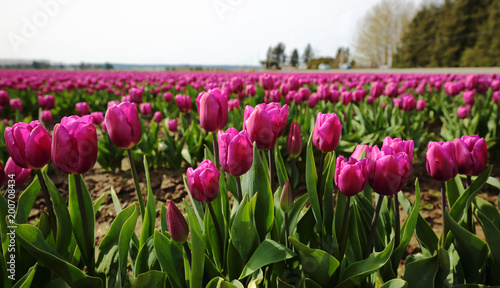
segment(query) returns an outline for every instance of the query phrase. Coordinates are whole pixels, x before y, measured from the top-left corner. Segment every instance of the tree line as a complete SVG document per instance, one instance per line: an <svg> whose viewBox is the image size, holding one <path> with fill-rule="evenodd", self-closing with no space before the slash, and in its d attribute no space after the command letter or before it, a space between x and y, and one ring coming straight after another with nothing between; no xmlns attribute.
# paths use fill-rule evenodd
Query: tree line
<svg viewBox="0 0 500 288"><path fill-rule="evenodd" d="M437 2L422 6L409 25L407 30L402 39L398 50L394 58L394 67L477 67L500 66L500 0L446 0L441 3Z"/></svg>

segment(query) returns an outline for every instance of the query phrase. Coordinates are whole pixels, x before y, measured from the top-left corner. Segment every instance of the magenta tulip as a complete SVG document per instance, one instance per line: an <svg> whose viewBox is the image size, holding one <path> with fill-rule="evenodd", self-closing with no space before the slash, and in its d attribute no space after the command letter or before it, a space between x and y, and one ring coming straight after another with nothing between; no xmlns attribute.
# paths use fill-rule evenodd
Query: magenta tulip
<svg viewBox="0 0 500 288"><path fill-rule="evenodd" d="M250 169L253 161L253 145L246 130L239 132L234 128L230 128L225 131L227 132L218 131L218 138L219 158L221 166L226 172L236 177L243 175Z"/></svg>
<svg viewBox="0 0 500 288"><path fill-rule="evenodd" d="M228 98L227 94L220 89L216 88L208 91L209 92L201 92L196 100L197 104L199 117L201 126L208 132L216 132L226 126L228 117Z"/></svg>
<svg viewBox="0 0 500 288"><path fill-rule="evenodd" d="M5 175L8 179L12 179L8 176L10 175L14 175L13 178L14 182L15 180L15 185L23 185L29 178L32 169L28 169L20 167L14 162L12 158L9 157L5 165L5 170L4 168Z"/></svg>
<svg viewBox="0 0 500 288"><path fill-rule="evenodd" d="M352 157L358 160L360 160L364 150L365 154L365 155L367 159L373 159L375 160L377 156L380 151L378 147L376 146L370 147L372 146L364 145L357 145L354 151L351 156Z"/></svg>
<svg viewBox="0 0 500 288"><path fill-rule="evenodd" d="M250 106L245 107L243 128L247 131L252 141L257 143L257 148L263 150L269 150L274 146L278 137L282 135L286 127L288 116L288 107L286 104L282 107L277 103L274 102L269 104L261 103L254 108Z"/></svg>
<svg viewBox="0 0 500 288"><path fill-rule="evenodd" d="M143 92L144 91L143 87L139 88L132 88L129 90L130 102L132 102L138 104L142 102Z"/></svg>
<svg viewBox="0 0 500 288"><path fill-rule="evenodd" d="M333 113L329 114L324 114L319 112L317 116L315 125L313 131L312 141L315 146L320 150L325 153L333 151L337 146L339 142L342 128L342 124L341 124L337 114Z"/></svg>
<svg viewBox="0 0 500 288"><path fill-rule="evenodd" d="M487 164L488 156L487 144L484 138L481 138L477 135L473 135L471 136L463 136L454 140L455 151L456 161L458 165L458 173L462 174L471 175L478 175L485 170Z"/></svg>
<svg viewBox="0 0 500 288"><path fill-rule="evenodd" d="M177 119L172 119L174 120L168 120L168 128L170 132L176 132L177 130L178 122L177 124Z"/></svg>
<svg viewBox="0 0 500 288"><path fill-rule="evenodd" d="M55 104L55 99L52 94L51 96L49 93L49 95L43 96L38 96L38 103L40 108L42 108L42 110L50 110L54 108Z"/></svg>
<svg viewBox="0 0 500 288"><path fill-rule="evenodd" d="M246 96L252 97L255 96L256 92L256 89L254 85L247 85L245 91Z"/></svg>
<svg viewBox="0 0 500 288"><path fill-rule="evenodd" d="M101 125L103 121L104 117L104 116L103 112L93 112L89 115L92 117L94 125Z"/></svg>
<svg viewBox="0 0 500 288"><path fill-rule="evenodd" d="M425 100L421 99L423 100L418 100L416 105L416 109L419 111L421 111L425 110L426 104L426 100Z"/></svg>
<svg viewBox="0 0 500 288"><path fill-rule="evenodd" d="M371 83L373 84L372 85L370 91L370 95L375 98L376 98L380 97L383 93L385 88L383 83L376 81Z"/></svg>
<svg viewBox="0 0 500 288"><path fill-rule="evenodd" d="M492 97L492 101L498 105L500 106L500 91L495 91L494 93L493 91Z"/></svg>
<svg viewBox="0 0 500 288"><path fill-rule="evenodd" d="M239 109L240 103L239 99L232 99L228 101L228 107L230 111L234 111L234 109Z"/></svg>
<svg viewBox="0 0 500 288"><path fill-rule="evenodd" d="M164 100L168 103L172 102L173 98L172 94L169 92L165 92L163 95Z"/></svg>
<svg viewBox="0 0 500 288"><path fill-rule="evenodd" d="M267 74L262 74L260 77L260 81L261 85L264 89L265 90L270 90L274 88L274 82L272 76L273 75Z"/></svg>
<svg viewBox="0 0 500 288"><path fill-rule="evenodd" d="M415 109L416 104L416 100L413 95L414 94L403 94L401 97L401 106L403 110L407 111L411 111Z"/></svg>
<svg viewBox="0 0 500 288"><path fill-rule="evenodd" d="M167 224L169 232L173 240L179 243L183 243L187 240L189 232L189 227L184 217L178 208L172 200L169 200L167 204Z"/></svg>
<svg viewBox="0 0 500 288"><path fill-rule="evenodd" d="M347 162L344 157L341 156L336 159L335 176L335 183L339 189L341 193L347 196L354 196L360 192L365 189L368 180L369 172L369 160L365 159L357 160L351 156Z"/></svg>
<svg viewBox="0 0 500 288"><path fill-rule="evenodd" d="M14 99L10 99L10 105L13 110L15 110L22 111L23 107L23 105L20 99L16 98Z"/></svg>
<svg viewBox="0 0 500 288"><path fill-rule="evenodd" d="M391 82L387 84L384 90L384 94L390 98L394 98L398 96L398 84L393 82Z"/></svg>
<svg viewBox="0 0 500 288"><path fill-rule="evenodd" d="M3 107L9 105L9 94L5 91L4 90L0 90L0 106Z"/></svg>
<svg viewBox="0 0 500 288"><path fill-rule="evenodd" d="M410 166L413 165L413 157L414 145L414 141L412 140L403 141L402 139L398 138L393 139L389 136L387 136L383 141L382 151L386 150L386 154L395 154L400 152L404 152L408 155L408 159L410 163ZM391 149L395 152L390 152L385 149Z"/></svg>
<svg viewBox="0 0 500 288"><path fill-rule="evenodd" d="M111 107L119 105L121 103L118 101L109 101L107 104L107 109L109 109Z"/></svg>
<svg viewBox="0 0 500 288"><path fill-rule="evenodd" d="M218 196L219 192L219 182L220 172L215 166L211 160L205 160L200 163L196 169L189 167L187 170L187 174L188 186L191 194L194 199L201 202L211 202Z"/></svg>
<svg viewBox="0 0 500 288"><path fill-rule="evenodd" d="M464 119L468 117L469 117L470 113L470 107L468 106L464 106L462 107L458 107L457 111L457 115L459 119Z"/></svg>
<svg viewBox="0 0 500 288"><path fill-rule="evenodd" d="M351 101L352 103L352 92L348 91L346 91L341 93L341 103L344 105L348 105Z"/></svg>
<svg viewBox="0 0 500 288"><path fill-rule="evenodd" d="M46 165L50 160L52 137L39 121L33 121L28 124L23 122L17 123L12 127L7 127L4 132L4 136L9 153L13 160L19 167L33 169L39 169Z"/></svg>
<svg viewBox="0 0 500 288"><path fill-rule="evenodd" d="M153 116L153 121L158 124L159 123L162 121L162 115L160 111L156 111Z"/></svg>
<svg viewBox="0 0 500 288"><path fill-rule="evenodd" d="M64 117L59 124L56 124L54 128L54 138L52 142L52 161L57 170L67 174L82 174L89 171L96 164L98 150L97 147L97 136L95 127L91 116L87 115L80 118L76 116Z"/></svg>
<svg viewBox="0 0 500 288"><path fill-rule="evenodd" d="M76 109L77 113L80 117L86 115L88 115L90 111L90 107L89 107L88 103L84 102L80 102L76 103Z"/></svg>
<svg viewBox="0 0 500 288"><path fill-rule="evenodd" d="M378 153L370 163L370 170L369 183L372 189L377 193L383 195L393 195L402 190L405 185L411 169L411 165L407 154L403 152L395 153L393 149L386 150L384 149Z"/></svg>
<svg viewBox="0 0 500 288"><path fill-rule="evenodd" d="M41 121L44 123L48 123L52 122L52 114L50 110L44 110L43 112L42 110L40 117L41 117Z"/></svg>
<svg viewBox="0 0 500 288"><path fill-rule="evenodd" d="M129 102L124 102L118 105L108 108L105 117L106 128L111 140L116 146L124 149L128 149L140 142L142 135L142 130L136 105Z"/></svg>
<svg viewBox="0 0 500 288"><path fill-rule="evenodd" d="M427 171L432 178L439 181L447 181L453 179L457 175L458 171L458 165L456 159L455 145L451 142L436 142L430 141L428 145L426 157L426 165Z"/></svg>
<svg viewBox="0 0 500 288"><path fill-rule="evenodd" d="M464 104L471 106L474 106L475 102L475 95L476 91L474 90L470 91L465 91L463 94L463 100Z"/></svg>
<svg viewBox="0 0 500 288"><path fill-rule="evenodd" d="M151 105L150 103L140 103L139 106L141 114L145 116L148 116L152 114L152 110Z"/></svg>
<svg viewBox="0 0 500 288"><path fill-rule="evenodd" d="M239 94L244 90L243 79L239 77L233 77L230 82L230 88L232 92L232 93Z"/></svg>
<svg viewBox="0 0 500 288"><path fill-rule="evenodd" d="M192 109L192 103L191 99L189 95L183 95L179 94L175 96L175 100L177 107L178 105L179 110L184 112L189 113Z"/></svg>

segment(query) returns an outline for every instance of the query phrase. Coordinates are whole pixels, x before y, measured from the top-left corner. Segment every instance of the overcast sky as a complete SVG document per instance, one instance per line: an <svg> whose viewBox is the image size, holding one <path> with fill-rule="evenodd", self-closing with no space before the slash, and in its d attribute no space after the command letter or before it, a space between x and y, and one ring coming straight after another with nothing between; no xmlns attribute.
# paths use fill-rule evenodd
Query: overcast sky
<svg viewBox="0 0 500 288"><path fill-rule="evenodd" d="M258 65L260 60L264 59L269 46L282 42L286 45L286 52L289 56L295 47L301 56L308 42L312 44L316 56L334 56L338 47L352 45L357 25L360 19L377 1L373 0L276 0L84 0L1 0L0 5L0 59L45 59L54 62L77 63L82 61L97 63L107 62L145 64L204 64ZM418 5L424 0L410 0Z"/></svg>

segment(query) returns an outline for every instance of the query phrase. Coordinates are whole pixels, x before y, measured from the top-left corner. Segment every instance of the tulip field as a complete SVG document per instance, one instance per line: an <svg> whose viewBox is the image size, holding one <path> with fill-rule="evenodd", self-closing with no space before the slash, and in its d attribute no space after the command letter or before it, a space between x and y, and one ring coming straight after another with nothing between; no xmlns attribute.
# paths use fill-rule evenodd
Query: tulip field
<svg viewBox="0 0 500 288"><path fill-rule="evenodd" d="M500 96L500 75L486 75L181 72L26 71L0 70L0 163L0 287L170 287L174 288L225 287L341 287L500 287L500 213L499 208ZM164 181L175 188L176 196L162 191ZM438 221L427 213L430 204ZM107 215L109 223L102 223L103 215Z"/></svg>

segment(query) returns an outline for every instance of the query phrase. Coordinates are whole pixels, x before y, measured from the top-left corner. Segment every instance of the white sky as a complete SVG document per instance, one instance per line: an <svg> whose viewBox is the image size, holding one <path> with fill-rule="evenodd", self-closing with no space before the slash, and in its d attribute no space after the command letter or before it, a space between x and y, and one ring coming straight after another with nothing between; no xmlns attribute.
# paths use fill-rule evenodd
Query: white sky
<svg viewBox="0 0 500 288"><path fill-rule="evenodd" d="M352 46L357 23L369 8L376 4L375 0L194 0L20 0L1 0L0 5L0 59L45 59L54 62L76 63L83 62L101 63L105 62L147 64L204 64L258 65L260 60L264 59L269 46L274 46L281 41L286 45L286 54L290 56L293 48L297 48L301 56L307 44L311 43L316 56L334 56L339 46ZM412 0L417 4L426 0Z"/></svg>

